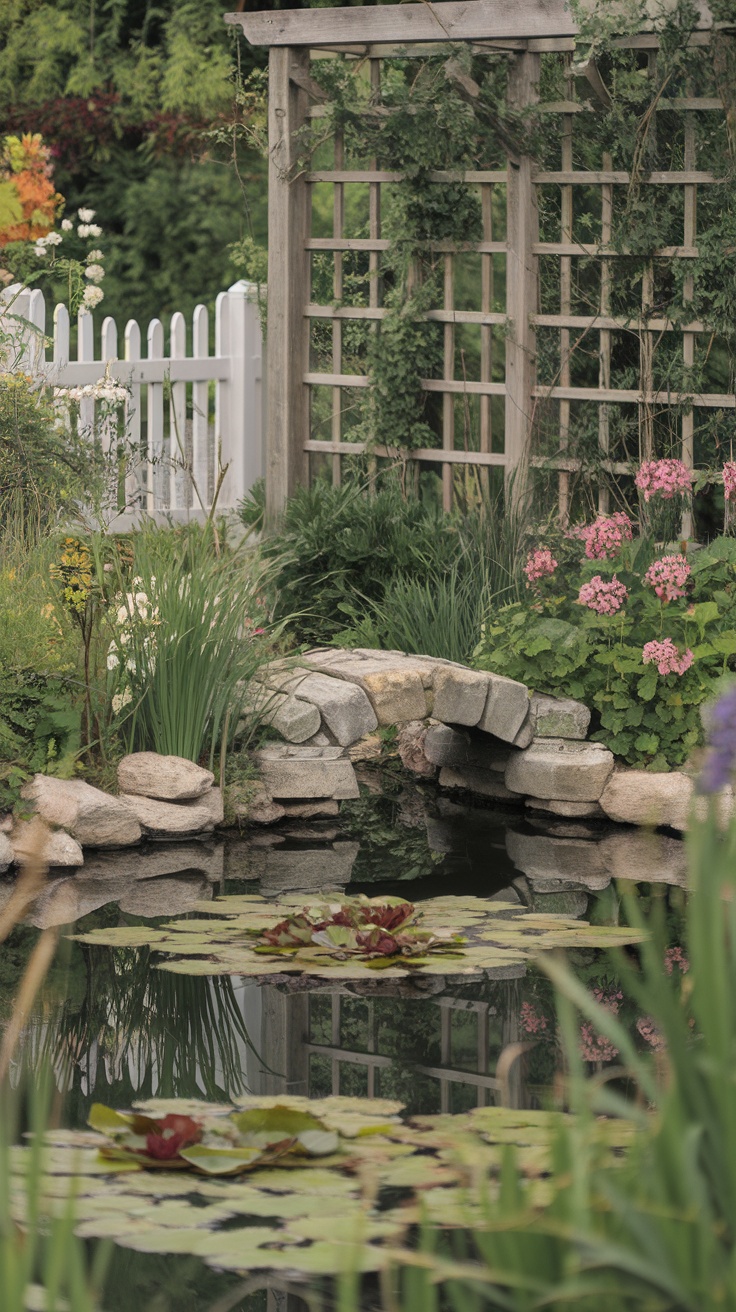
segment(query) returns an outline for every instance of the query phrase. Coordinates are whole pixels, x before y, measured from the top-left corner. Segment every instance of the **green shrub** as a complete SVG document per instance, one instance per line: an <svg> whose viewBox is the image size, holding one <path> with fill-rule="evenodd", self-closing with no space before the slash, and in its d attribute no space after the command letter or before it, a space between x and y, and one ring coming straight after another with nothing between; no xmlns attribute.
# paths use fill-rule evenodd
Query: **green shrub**
<svg viewBox="0 0 736 1312"><path fill-rule="evenodd" d="M498 609L487 623L474 656L474 665L518 679L539 692L575 697L587 703L595 713L592 737L603 742L623 761L661 771L682 765L702 740L700 705L712 697L720 677L733 666L736 655L736 540L722 537L687 558L691 571L682 596L665 602L643 578L650 564L664 553L646 540L625 543L615 559L580 560L580 543L565 541L552 545L559 565L552 577L538 581L522 601ZM579 589L597 576L607 585L615 579L628 590L624 606L612 614L600 614L578 602ZM656 661L644 661L646 644L663 643L670 638L681 657L692 661L683 673L660 673Z"/></svg>
<svg viewBox="0 0 736 1312"><path fill-rule="evenodd" d="M0 539L0 806L13 799L18 786L34 771L68 771L80 746L80 714L74 703L77 695L76 671L77 647L62 611L55 605L50 588L49 571L55 548L49 539L30 546L7 531Z"/></svg>
<svg viewBox="0 0 736 1312"><path fill-rule="evenodd" d="M290 629L299 642L386 647L466 661L477 641L483 618L493 597L518 595L521 560L520 544L526 532L524 512L511 502L506 508L502 496L490 498L468 517L442 515L436 507L403 496L397 478L388 475L373 496L355 481L335 488L321 480L308 489L299 489L289 503L277 534L262 543L262 552L273 565L272 580L277 592L276 615L294 616ZM242 507L242 518L250 528L261 525L261 492Z"/></svg>
<svg viewBox="0 0 736 1312"><path fill-rule="evenodd" d="M373 496L367 496L362 485L350 482L335 488L323 481L297 491L289 502L277 534L263 541L263 556L274 563L273 579L277 590L276 613L278 618L294 615L290 629L298 641L314 644L327 643L346 623L346 615L353 619L355 609L369 614L371 604L383 598L388 581L400 573L427 575L427 562L443 557L449 562L457 549L457 534L453 525L420 501L403 499L397 480L388 478ZM253 516L253 503L244 509L244 517Z"/></svg>
<svg viewBox="0 0 736 1312"><path fill-rule="evenodd" d="M34 387L31 379L20 372L0 374L0 529L11 527L16 531L32 537L56 519L60 510L71 506L76 498L83 498L96 462L88 446L60 427L57 416L45 392Z"/></svg>

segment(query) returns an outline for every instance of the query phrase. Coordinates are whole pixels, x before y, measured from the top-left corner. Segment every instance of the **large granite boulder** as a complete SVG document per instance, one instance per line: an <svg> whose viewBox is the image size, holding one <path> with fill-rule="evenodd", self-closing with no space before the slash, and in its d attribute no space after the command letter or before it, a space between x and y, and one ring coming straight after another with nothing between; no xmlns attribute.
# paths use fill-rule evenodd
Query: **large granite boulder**
<svg viewBox="0 0 736 1312"><path fill-rule="evenodd" d="M65 780L38 774L23 789L23 797L31 802L37 814L49 824L63 828L84 847L105 847L128 846L138 843L141 838L141 827L134 812L124 799L111 796L81 780Z"/></svg>
<svg viewBox="0 0 736 1312"><path fill-rule="evenodd" d="M203 804L203 799L186 802L173 803L135 795L126 795L121 799L128 804L135 815L144 834L155 839L175 839L213 831L215 822L211 808Z"/></svg>
<svg viewBox="0 0 736 1312"><path fill-rule="evenodd" d="M117 775L120 792L127 795L136 795L166 801L184 801L196 799L207 793L214 783L214 774L185 758L149 752L136 752L123 757L118 766Z"/></svg>

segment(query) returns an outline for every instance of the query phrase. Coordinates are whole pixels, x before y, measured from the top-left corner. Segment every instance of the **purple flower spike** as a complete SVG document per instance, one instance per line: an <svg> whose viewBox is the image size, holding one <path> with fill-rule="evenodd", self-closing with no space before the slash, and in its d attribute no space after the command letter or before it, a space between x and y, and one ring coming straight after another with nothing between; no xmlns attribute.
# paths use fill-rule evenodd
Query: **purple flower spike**
<svg viewBox="0 0 736 1312"><path fill-rule="evenodd" d="M709 749L698 785L700 792L709 794L718 792L730 782L736 759L736 686L726 692L714 705L712 715L712 725L708 745Z"/></svg>

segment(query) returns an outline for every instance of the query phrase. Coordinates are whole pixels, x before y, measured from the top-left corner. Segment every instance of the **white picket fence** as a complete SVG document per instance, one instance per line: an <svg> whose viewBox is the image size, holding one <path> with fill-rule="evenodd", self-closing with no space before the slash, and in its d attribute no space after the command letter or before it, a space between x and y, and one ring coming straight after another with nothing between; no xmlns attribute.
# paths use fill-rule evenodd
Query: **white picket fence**
<svg viewBox="0 0 736 1312"><path fill-rule="evenodd" d="M210 507L224 468L216 509L231 511L264 472L264 415L262 383L262 339L256 287L242 280L217 296L215 312L215 354L209 355L209 316L205 305L195 307L190 333L184 316L178 312L171 316L167 354L164 327L157 317L149 323L144 342L138 322L129 319L121 336L113 318L102 320L98 356L95 352L95 325L92 313L78 317L76 359L70 359L70 318L64 304L56 304L49 325L45 298L40 290L9 286L0 297L0 328L13 339L12 363L38 380L62 389L96 383L105 375L128 388L125 410L127 442L141 457L126 481L124 507L110 527L125 528L145 513L159 520L201 517ZM80 404L80 432L95 433L95 400L86 397Z"/></svg>

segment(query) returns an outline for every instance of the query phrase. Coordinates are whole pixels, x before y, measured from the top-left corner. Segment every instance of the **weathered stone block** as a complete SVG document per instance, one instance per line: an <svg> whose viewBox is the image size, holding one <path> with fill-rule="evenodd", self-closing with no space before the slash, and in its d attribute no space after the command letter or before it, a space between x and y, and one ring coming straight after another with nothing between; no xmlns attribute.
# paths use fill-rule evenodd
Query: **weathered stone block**
<svg viewBox="0 0 736 1312"><path fill-rule="evenodd" d="M612 753L600 744L556 739L536 739L525 751L514 754L506 768L505 783L512 791L547 800L576 801L591 802L599 800L613 770L614 760Z"/></svg>
<svg viewBox="0 0 736 1312"><path fill-rule="evenodd" d="M39 856L44 863L52 867L81 867L85 863L82 848L78 841L62 830L47 830L42 842L42 850L38 853L38 835L35 823L16 820L9 838L16 863L21 863L33 856Z"/></svg>
<svg viewBox="0 0 736 1312"><path fill-rule="evenodd" d="M131 807L121 798L111 796L80 780L65 780L37 774L32 781L23 787L23 796L32 802L37 813L48 823L64 829L84 847L128 846L140 842L141 827Z"/></svg>
<svg viewBox="0 0 736 1312"><path fill-rule="evenodd" d="M214 774L185 758L149 752L136 752L123 757L118 766L117 775L120 792L168 801L183 801L197 798L208 791L214 782Z"/></svg>
<svg viewBox="0 0 736 1312"><path fill-rule="evenodd" d="M359 790L352 762L343 755L341 747L306 747L268 746L255 754L265 791L275 799L353 798L359 796Z"/></svg>
<svg viewBox="0 0 736 1312"><path fill-rule="evenodd" d="M284 817L286 811L281 804L274 801L262 784L256 786L236 784L227 787L226 792L228 810L237 820L256 825L271 825Z"/></svg>
<svg viewBox="0 0 736 1312"><path fill-rule="evenodd" d="M477 725L483 715L488 695L489 683L488 675L461 667L451 667L437 668L434 677L434 696L433 717L446 723L473 726Z"/></svg>
<svg viewBox="0 0 736 1312"><path fill-rule="evenodd" d="M688 862L685 843L680 839L647 830L623 830L608 834L601 845L612 878L632 880L638 882L661 882L685 886L687 882Z"/></svg>
<svg viewBox="0 0 736 1312"><path fill-rule="evenodd" d="M127 802L137 819L144 833L153 838L167 838L172 839L212 831L214 824L211 808L202 804L202 799L188 802L173 803L134 795L124 795L123 800Z"/></svg>
<svg viewBox="0 0 736 1312"><path fill-rule="evenodd" d="M441 787L465 789L480 796L507 801L520 801L519 794L512 792L505 784L501 775L495 772L471 766L457 767L443 767L440 772L439 781Z"/></svg>
<svg viewBox="0 0 736 1312"><path fill-rule="evenodd" d="M339 745L348 746L375 730L378 723L376 714L365 691L357 685L320 673L308 673L299 686L299 693L316 707L324 724Z"/></svg>
<svg viewBox="0 0 736 1312"><path fill-rule="evenodd" d="M589 888L603 888L611 881L603 844L588 840L562 839L537 834L531 835L510 830L506 834L507 852L514 865L535 883L535 887L542 887L542 881L558 881L579 883Z"/></svg>
<svg viewBox="0 0 736 1312"><path fill-rule="evenodd" d="M396 746L402 763L406 769L423 777L434 778L437 773L437 767L427 757L424 749L427 727L423 721L411 721L401 726L397 735Z"/></svg>
<svg viewBox="0 0 736 1312"><path fill-rule="evenodd" d="M265 717L267 723L287 741L296 744L301 744L318 732L321 726L320 711L309 701L292 695L274 694L273 705Z"/></svg>
<svg viewBox="0 0 736 1312"><path fill-rule="evenodd" d="M531 699L531 713L534 720L536 737L584 740L587 735L592 712L584 704L569 698L562 699L534 693Z"/></svg>
<svg viewBox="0 0 736 1312"><path fill-rule="evenodd" d="M322 846L313 850L289 851L274 849L267 852L261 879L262 888L271 892L303 889L308 892L320 892L327 888L343 888L349 883L360 845L356 842L336 842L330 846Z"/></svg>
<svg viewBox="0 0 736 1312"><path fill-rule="evenodd" d="M605 818L605 814L599 803L552 800L545 800L534 798L528 798L525 805L533 811L572 819Z"/></svg>
<svg viewBox="0 0 736 1312"><path fill-rule="evenodd" d="M513 743L523 726L529 711L529 696L527 687L521 683L497 674L488 674L489 685L485 707L478 724L478 728L495 736L505 742Z"/></svg>
<svg viewBox="0 0 736 1312"><path fill-rule="evenodd" d="M197 801L197 805L207 810L214 826L221 825L224 821L224 801L221 788L217 787L212 787L208 792L202 795Z"/></svg>
<svg viewBox="0 0 736 1312"><path fill-rule="evenodd" d="M281 805L286 818L312 819L319 818L335 818L339 813L339 801L332 799L327 799L314 802L283 802Z"/></svg>
<svg viewBox="0 0 736 1312"><path fill-rule="evenodd" d="M694 787L692 778L683 772L655 773L643 770L621 769L612 775L600 799L601 806L607 815L615 821L643 826L666 826L681 830L687 829L693 800Z"/></svg>

